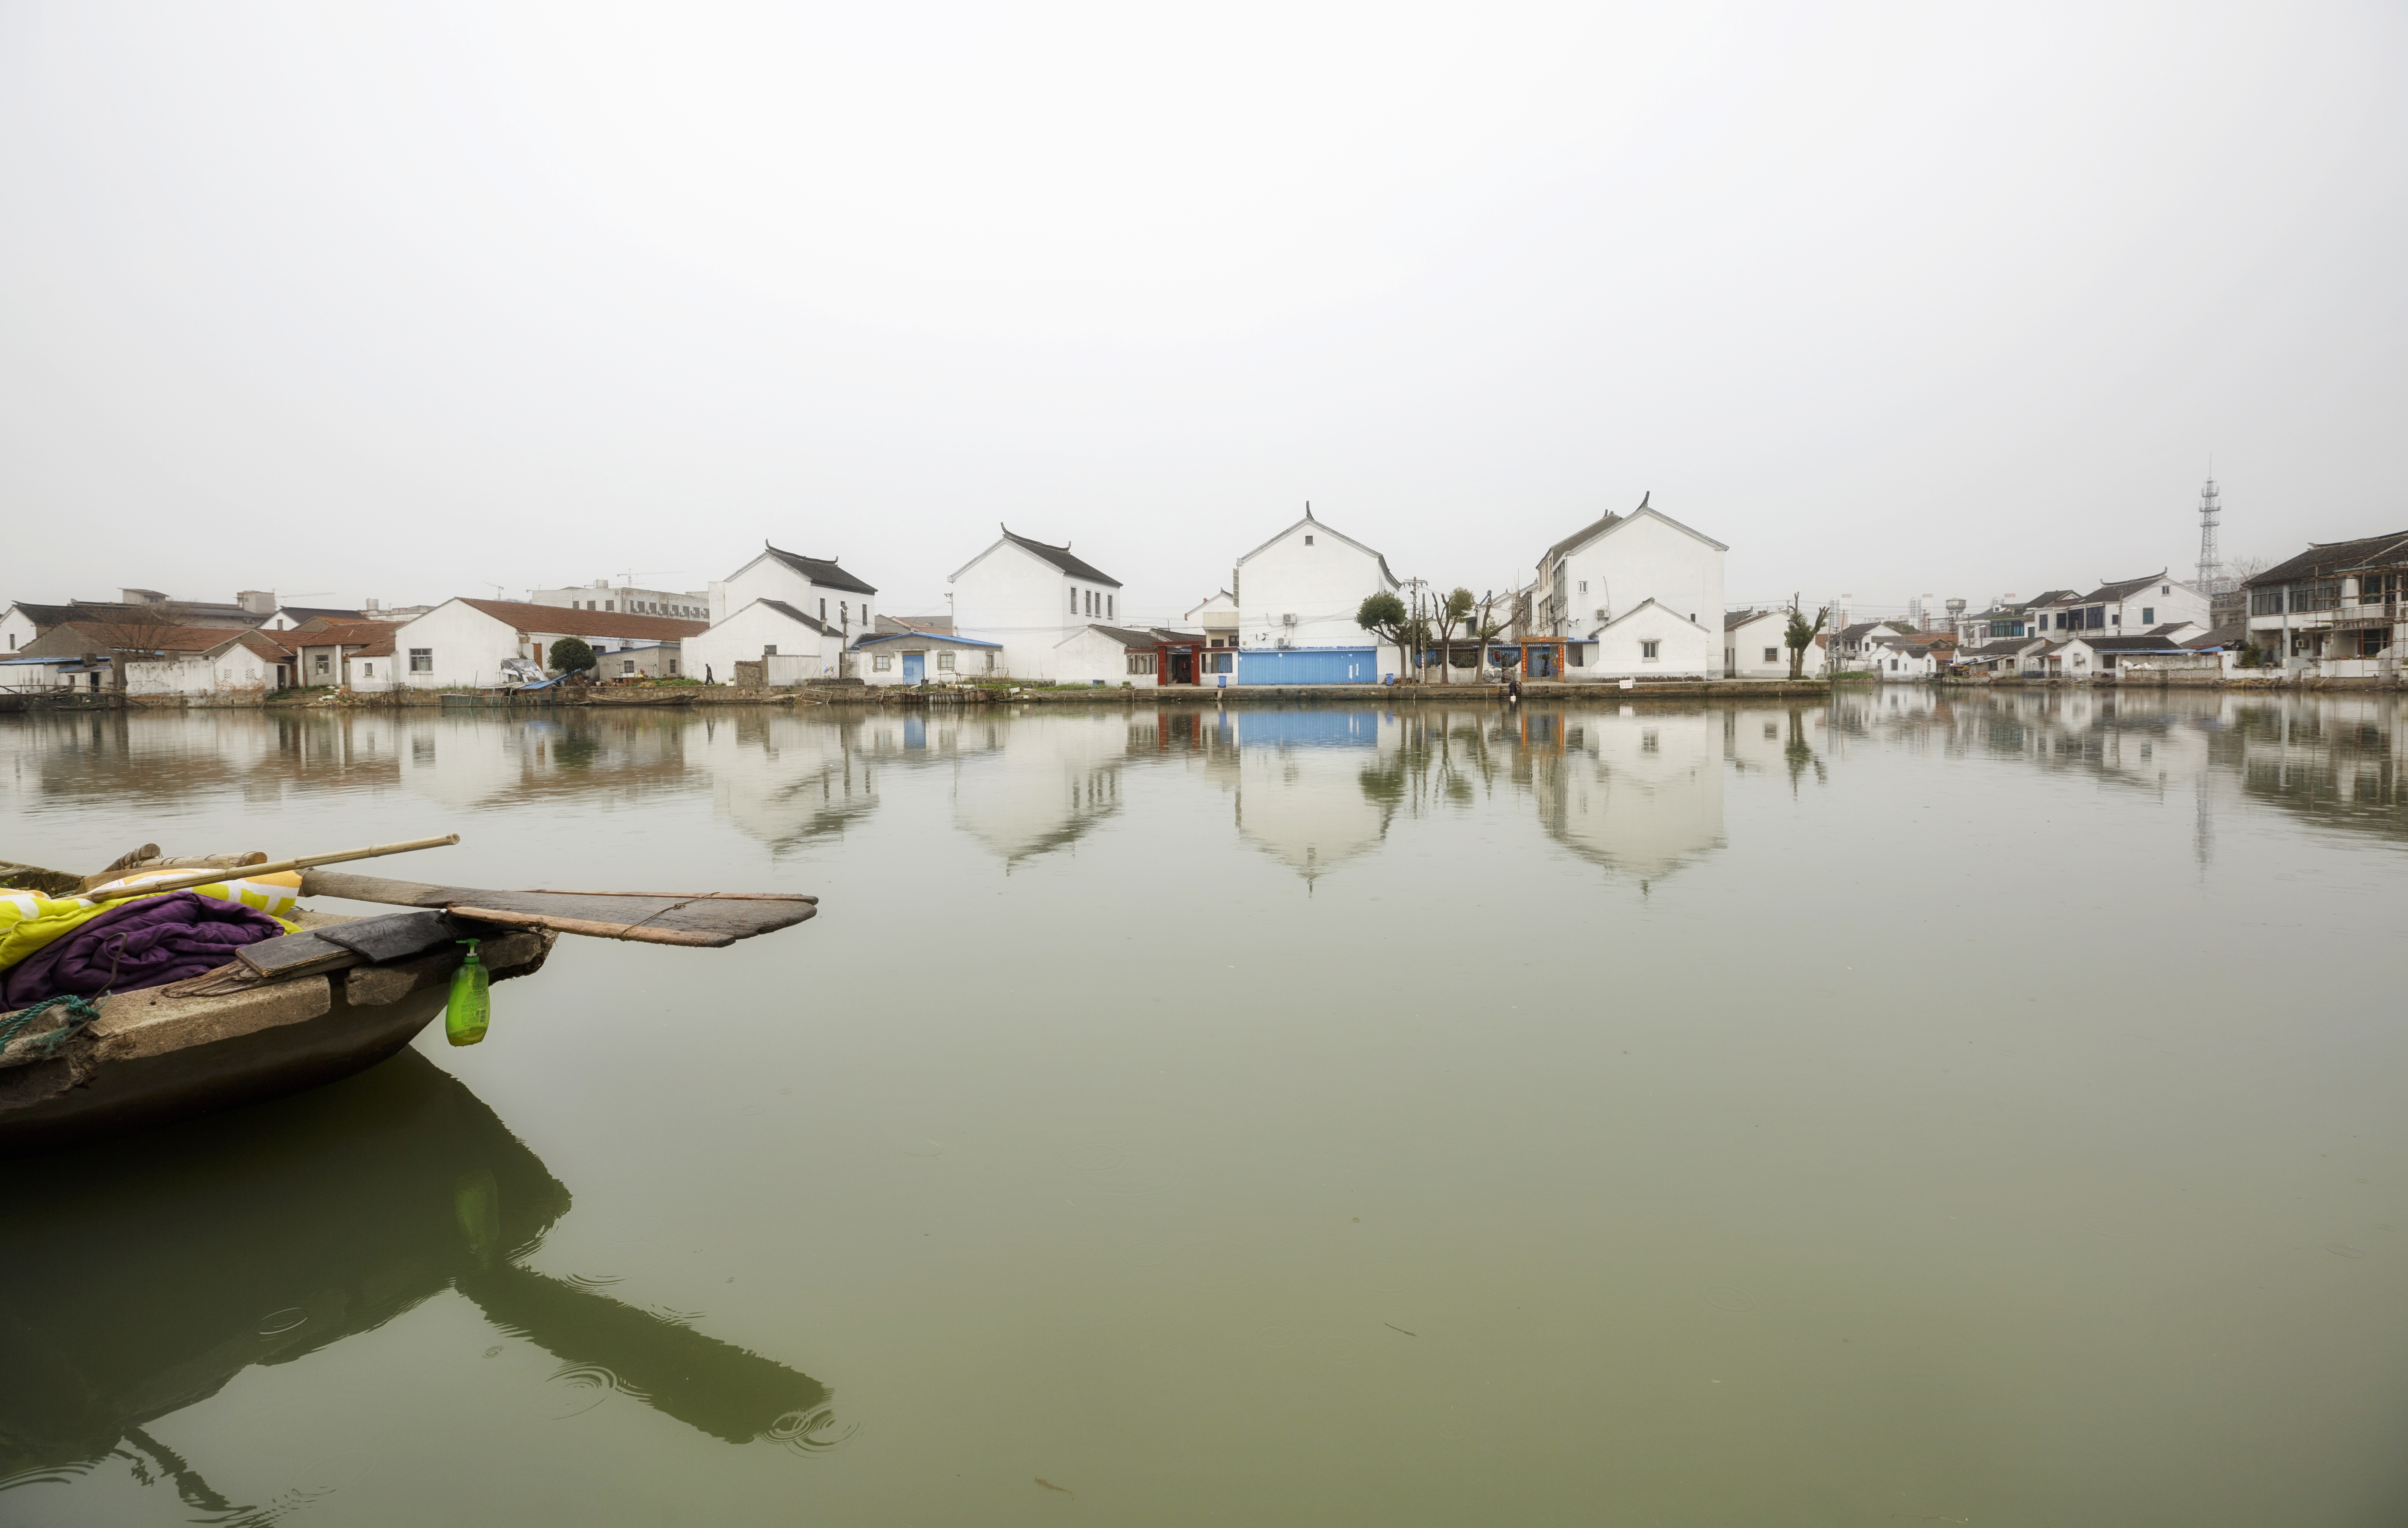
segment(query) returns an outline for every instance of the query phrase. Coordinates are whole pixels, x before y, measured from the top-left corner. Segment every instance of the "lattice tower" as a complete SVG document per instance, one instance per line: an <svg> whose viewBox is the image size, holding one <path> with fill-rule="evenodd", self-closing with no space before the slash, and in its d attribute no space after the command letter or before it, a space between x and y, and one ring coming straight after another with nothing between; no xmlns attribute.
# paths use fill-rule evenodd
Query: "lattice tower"
<svg viewBox="0 0 2408 1528"><path fill-rule="evenodd" d="M2201 492L2199 511L2201 526L2197 584L2202 593L2215 593L2222 575L2218 537L2220 511L2219 491L2215 479L2211 476L2206 479Z"/></svg>

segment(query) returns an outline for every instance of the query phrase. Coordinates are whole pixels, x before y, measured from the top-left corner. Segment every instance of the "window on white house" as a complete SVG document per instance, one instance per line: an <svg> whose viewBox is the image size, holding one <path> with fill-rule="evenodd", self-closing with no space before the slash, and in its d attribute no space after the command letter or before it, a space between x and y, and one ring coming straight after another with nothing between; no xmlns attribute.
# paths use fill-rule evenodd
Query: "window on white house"
<svg viewBox="0 0 2408 1528"><path fill-rule="evenodd" d="M818 602L818 618L824 624L827 617L827 601L823 597Z"/></svg>
<svg viewBox="0 0 2408 1528"><path fill-rule="evenodd" d="M1069 613L1076 617L1080 612L1080 591L1072 586L1069 590Z"/></svg>
<svg viewBox="0 0 2408 1528"><path fill-rule="evenodd" d="M873 670L877 672L891 672L893 665L892 653L881 651L873 655Z"/></svg>
<svg viewBox="0 0 2408 1528"><path fill-rule="evenodd" d="M1641 643L1642 660L1652 661L1657 659L1659 643L1655 640L1645 640Z"/></svg>
<svg viewBox="0 0 2408 1528"><path fill-rule="evenodd" d="M1763 661L1769 664L1778 662L1780 650L1776 647L1768 647L1763 650Z"/></svg>
<svg viewBox="0 0 2408 1528"><path fill-rule="evenodd" d="M666 673L671 676L676 676L679 671L679 660L669 658L666 662Z"/></svg>
<svg viewBox="0 0 2408 1528"><path fill-rule="evenodd" d="M1156 659L1154 653L1129 653L1126 662L1126 672L1131 675L1154 675L1156 671Z"/></svg>
<svg viewBox="0 0 2408 1528"><path fill-rule="evenodd" d="M777 646L773 644L765 645L763 651L764 658L777 655L778 651Z"/></svg>
<svg viewBox="0 0 2408 1528"><path fill-rule="evenodd" d="M1116 608L1115 601L1113 595L1106 594L1106 616L1108 620L1116 618L1115 612Z"/></svg>
<svg viewBox="0 0 2408 1528"><path fill-rule="evenodd" d="M2155 624L2155 607L2143 607L2141 614L2141 621L2143 625L2150 625Z"/></svg>
<svg viewBox="0 0 2408 1528"><path fill-rule="evenodd" d="M604 610L607 612L615 612L615 601L604 601Z"/></svg>
<svg viewBox="0 0 2408 1528"><path fill-rule="evenodd" d="M372 662L364 663L363 669L365 678L374 678L374 665Z"/></svg>
<svg viewBox="0 0 2408 1528"><path fill-rule="evenodd" d="M2171 589L2170 585L2161 585L2160 590L2160 595L2165 596L2170 595Z"/></svg>
<svg viewBox="0 0 2408 1528"><path fill-rule="evenodd" d="M409 671L413 673L431 673L433 667L431 649L410 649L408 656Z"/></svg>
<svg viewBox="0 0 2408 1528"><path fill-rule="evenodd" d="M623 660L622 676L632 676L636 671L636 662L632 660Z"/></svg>
<svg viewBox="0 0 2408 1528"><path fill-rule="evenodd" d="M937 666L939 671L949 672L955 670L955 654L951 650L939 652L937 656Z"/></svg>
<svg viewBox="0 0 2408 1528"><path fill-rule="evenodd" d="M330 656L322 651L315 655L314 665L315 672L322 675L326 674L330 671Z"/></svg>
<svg viewBox="0 0 2408 1528"><path fill-rule="evenodd" d="M1307 534L1304 538L1304 545L1311 546L1315 544L1315 539L1314 536L1311 534Z"/></svg>

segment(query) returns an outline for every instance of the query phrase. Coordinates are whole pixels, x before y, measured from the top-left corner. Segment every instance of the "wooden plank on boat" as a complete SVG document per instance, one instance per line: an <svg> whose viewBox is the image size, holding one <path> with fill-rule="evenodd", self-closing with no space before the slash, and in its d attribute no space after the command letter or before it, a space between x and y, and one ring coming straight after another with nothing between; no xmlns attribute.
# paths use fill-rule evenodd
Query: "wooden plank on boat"
<svg viewBox="0 0 2408 1528"><path fill-rule="evenodd" d="M303 894L430 908L448 908L457 916L513 926L549 928L562 933L637 941L715 948L796 924L816 915L816 898L798 894L571 893L504 891L435 885L313 869L305 876Z"/></svg>

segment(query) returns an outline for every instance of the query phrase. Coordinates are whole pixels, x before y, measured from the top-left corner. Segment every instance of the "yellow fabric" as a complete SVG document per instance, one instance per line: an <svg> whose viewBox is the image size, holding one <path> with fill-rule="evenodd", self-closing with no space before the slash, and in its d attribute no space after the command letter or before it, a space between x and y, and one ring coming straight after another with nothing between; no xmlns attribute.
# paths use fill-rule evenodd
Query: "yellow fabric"
<svg viewBox="0 0 2408 1528"><path fill-rule="evenodd" d="M54 898L29 892L0 892L0 969L13 965L87 921L142 894L134 889L141 884L185 872L161 871L111 882L78 897ZM289 915L298 910L299 875L285 873L260 878L241 878L189 888L197 893L240 904L268 914L289 932L298 931Z"/></svg>

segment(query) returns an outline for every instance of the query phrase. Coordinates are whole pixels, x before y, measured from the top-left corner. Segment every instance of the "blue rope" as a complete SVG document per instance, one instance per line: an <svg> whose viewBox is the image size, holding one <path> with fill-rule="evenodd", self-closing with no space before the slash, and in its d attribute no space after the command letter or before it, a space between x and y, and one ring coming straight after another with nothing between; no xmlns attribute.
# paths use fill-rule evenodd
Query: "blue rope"
<svg viewBox="0 0 2408 1528"><path fill-rule="evenodd" d="M57 1048L82 1027L101 1017L98 1001L106 1001L106 993L96 1002L77 994L59 994L40 1001L22 1009L0 1030L0 1051L4 1051L36 1017L53 1007L64 1007L66 1016L64 1023L36 1037L44 1055L55 1054Z"/></svg>

